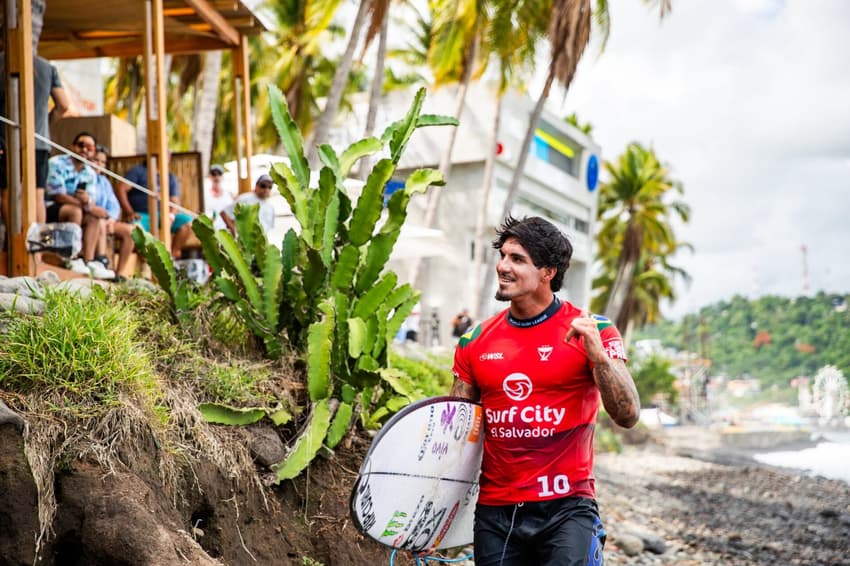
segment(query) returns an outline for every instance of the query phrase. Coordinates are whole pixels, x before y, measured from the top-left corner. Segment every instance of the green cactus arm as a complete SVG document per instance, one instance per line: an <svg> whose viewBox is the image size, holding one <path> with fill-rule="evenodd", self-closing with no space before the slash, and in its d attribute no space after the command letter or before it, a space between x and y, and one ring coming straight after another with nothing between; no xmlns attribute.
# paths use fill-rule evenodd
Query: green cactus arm
<svg viewBox="0 0 850 566"><path fill-rule="evenodd" d="M314 248L308 247L306 251L306 255L307 259L306 264L303 268L302 281L303 287L308 297L315 297L322 287L328 272L320 252Z"/></svg>
<svg viewBox="0 0 850 566"><path fill-rule="evenodd" d="M330 391L331 351L335 319L334 321L333 299L329 298L319 305L319 310L324 313L324 318L310 325L308 333L307 369L308 377L308 390L311 401L316 401L327 398Z"/></svg>
<svg viewBox="0 0 850 566"><path fill-rule="evenodd" d="M309 465L321 447L326 436L330 425L330 411L327 399L323 399L313 405L310 418L304 430L297 439L292 449L285 459L279 463L271 467L276 473L277 482L296 477Z"/></svg>
<svg viewBox="0 0 850 566"><path fill-rule="evenodd" d="M376 312L383 301L393 290L397 282L397 275L393 272L389 270L381 279L378 283L373 286L364 294L358 299L354 306L352 316L364 319Z"/></svg>
<svg viewBox="0 0 850 566"><path fill-rule="evenodd" d="M335 151L329 144L321 144L317 149L318 156L321 162L337 175L339 174L340 166L339 160Z"/></svg>
<svg viewBox="0 0 850 566"><path fill-rule="evenodd" d="M213 283L219 290L223 294L225 298L232 302L236 302L240 299L239 288L233 280L228 278L219 276L214 278Z"/></svg>
<svg viewBox="0 0 850 566"><path fill-rule="evenodd" d="M282 296L281 291L283 284L282 270L283 266L281 254L275 246L270 246L271 250L266 255L262 274L263 286L262 290L263 298L263 305L262 314L269 327L274 330L275 334L280 331L279 324L279 304Z"/></svg>
<svg viewBox="0 0 850 566"><path fill-rule="evenodd" d="M278 87L274 85L269 85L270 107L273 121L277 130L283 146L289 158L292 170L298 183L302 187L309 187L310 173L309 166L303 150L303 140L300 132L290 113L285 97Z"/></svg>
<svg viewBox="0 0 850 566"><path fill-rule="evenodd" d="M247 425L257 422L267 415L267 410L260 407L252 407L240 408L217 403L201 403L199 406L199 411L204 420L209 423L231 425Z"/></svg>
<svg viewBox="0 0 850 566"><path fill-rule="evenodd" d="M417 127L450 126L458 126L459 122L457 118L445 115L421 114L417 120Z"/></svg>
<svg viewBox="0 0 850 566"><path fill-rule="evenodd" d="M393 340L394 335L387 336L387 331L388 315L390 311L387 305L382 303L378 307L375 314L378 324L374 342L371 344L372 348L371 355L377 362L381 366L385 365L387 357L387 346Z"/></svg>
<svg viewBox="0 0 850 566"><path fill-rule="evenodd" d="M360 249L350 244L346 244L342 249L336 263L331 282L333 288L340 290L350 289L353 281L355 272L358 266L360 258Z"/></svg>
<svg viewBox="0 0 850 566"><path fill-rule="evenodd" d="M366 243L372 235L376 224L380 217L383 206L383 193L385 185L390 179L395 169L395 164L387 159L382 159L375 166L369 176L353 212L349 228L349 239L353 245L360 246Z"/></svg>
<svg viewBox="0 0 850 566"><path fill-rule="evenodd" d="M149 232L144 231L136 225L131 235L137 248L149 265L158 284L169 296L172 302L176 300L177 290L177 283L174 265L170 254L162 243L154 238Z"/></svg>
<svg viewBox="0 0 850 566"><path fill-rule="evenodd" d="M410 401L415 400L415 387L410 381L408 376L403 372L395 368L380 368L378 372L382 380L388 384L398 394L408 398Z"/></svg>
<svg viewBox="0 0 850 566"><path fill-rule="evenodd" d="M192 221L192 229L201 244L205 260L212 270L214 276L219 275L222 270L222 262L220 249L214 237L215 231L212 219L204 215L200 215Z"/></svg>
<svg viewBox="0 0 850 566"><path fill-rule="evenodd" d="M303 229L307 228L308 222L308 205L306 192L309 190L306 184L300 185L293 172L286 163L280 162L272 165L270 169L270 173L281 193L287 202L293 214Z"/></svg>
<svg viewBox="0 0 850 566"><path fill-rule="evenodd" d="M379 277L391 255L394 246L399 236L399 230L388 234L380 233L373 237L368 244L365 259L357 275L357 279L356 290L361 293L370 288Z"/></svg>
<svg viewBox="0 0 850 566"><path fill-rule="evenodd" d="M241 203L236 205L234 212L234 222L238 238L238 242L241 246L244 253L249 256L248 260L253 259L254 253L256 246L257 233L254 227L259 224L259 204L247 205Z"/></svg>
<svg viewBox="0 0 850 566"><path fill-rule="evenodd" d="M416 292L397 306L389 320L386 322L384 335L387 341L391 341L407 317L412 311L419 299L419 293Z"/></svg>
<svg viewBox="0 0 850 566"><path fill-rule="evenodd" d="M357 358L365 351L367 331L367 327L365 322L361 317L347 318L348 332L348 355L352 358Z"/></svg>
<svg viewBox="0 0 850 566"><path fill-rule="evenodd" d="M258 312L262 307L262 300L258 284L251 271L250 266L232 235L228 231L221 230L216 233L215 236L225 255L230 261L235 272L233 275L238 276L247 296L249 302Z"/></svg>
<svg viewBox="0 0 850 566"><path fill-rule="evenodd" d="M345 178L348 174L355 163L360 159L366 156L371 155L379 151L383 148L384 144L381 140L374 137L368 137L358 141L346 148L339 157L339 166L338 170L340 177Z"/></svg>
<svg viewBox="0 0 850 566"><path fill-rule="evenodd" d="M389 142L390 153L392 162L397 164L412 134L416 128L417 122L421 109L425 94L425 88L420 88L415 95L414 100L406 116L401 122L400 126L394 131Z"/></svg>
<svg viewBox="0 0 850 566"><path fill-rule="evenodd" d="M330 426L325 443L327 447L333 449L342 439L348 430L351 420L353 412L353 408L351 404L345 402L341 402L338 407Z"/></svg>

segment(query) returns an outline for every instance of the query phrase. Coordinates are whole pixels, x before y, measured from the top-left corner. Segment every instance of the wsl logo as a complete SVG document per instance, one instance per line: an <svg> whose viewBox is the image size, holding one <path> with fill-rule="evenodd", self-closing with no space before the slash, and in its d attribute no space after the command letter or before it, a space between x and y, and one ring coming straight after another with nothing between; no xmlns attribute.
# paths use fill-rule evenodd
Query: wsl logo
<svg viewBox="0 0 850 566"><path fill-rule="evenodd" d="M532 382L530 378L524 374L520 373L513 373L505 378L502 385L505 393L510 399L517 402L522 401L528 398L532 391Z"/></svg>

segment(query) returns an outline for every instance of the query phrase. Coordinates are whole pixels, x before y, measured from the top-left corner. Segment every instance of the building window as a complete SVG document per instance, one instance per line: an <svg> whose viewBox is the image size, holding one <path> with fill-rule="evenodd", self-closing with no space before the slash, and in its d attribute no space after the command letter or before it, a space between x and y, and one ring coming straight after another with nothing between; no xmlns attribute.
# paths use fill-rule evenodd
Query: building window
<svg viewBox="0 0 850 566"><path fill-rule="evenodd" d="M586 220L582 220L568 213L562 212L556 212L550 209L540 205L524 197L518 197L517 202L543 217L548 218L576 231L585 234L589 234L589 224Z"/></svg>
<svg viewBox="0 0 850 566"><path fill-rule="evenodd" d="M540 127L536 129L530 151L537 158L548 163L574 177L578 177L578 150L574 143L544 121L540 122Z"/></svg>

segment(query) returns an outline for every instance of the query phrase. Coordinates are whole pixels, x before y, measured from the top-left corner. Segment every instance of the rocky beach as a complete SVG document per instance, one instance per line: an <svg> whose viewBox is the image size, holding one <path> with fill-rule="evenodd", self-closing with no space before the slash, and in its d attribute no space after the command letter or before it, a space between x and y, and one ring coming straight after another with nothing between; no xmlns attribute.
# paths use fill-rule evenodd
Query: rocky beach
<svg viewBox="0 0 850 566"><path fill-rule="evenodd" d="M701 449L701 442L711 446L711 442L698 434L680 434L640 446L626 446L621 453L598 454L596 462L597 493L608 536L605 558L608 565L850 565L850 483L760 465L743 450Z"/></svg>

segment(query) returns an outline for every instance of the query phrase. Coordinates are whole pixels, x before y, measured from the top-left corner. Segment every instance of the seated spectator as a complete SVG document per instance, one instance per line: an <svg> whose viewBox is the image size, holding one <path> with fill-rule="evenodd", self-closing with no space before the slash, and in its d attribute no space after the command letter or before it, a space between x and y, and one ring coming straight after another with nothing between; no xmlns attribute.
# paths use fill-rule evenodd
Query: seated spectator
<svg viewBox="0 0 850 566"><path fill-rule="evenodd" d="M112 244L107 236L112 236L119 241L118 261L115 270L119 277L126 277L125 269L130 256L133 251L134 245L131 235L133 227L130 223L120 222L121 208L109 178L101 172L106 168L108 157L108 149L101 145L97 145L95 154L92 160L99 168L97 177L95 205L103 208L108 212L108 217L102 220L104 227L98 247L98 260L102 261L106 259L105 263L108 268L110 263L108 258L113 254Z"/></svg>
<svg viewBox="0 0 850 566"><path fill-rule="evenodd" d="M269 175L263 174L257 179L253 192L240 194L235 201L221 211L222 218L229 231L236 236L236 230L234 222L235 217L234 212L236 205L259 205L259 220L267 234L273 228L274 224L275 214L274 209L268 198L272 195L273 180Z"/></svg>
<svg viewBox="0 0 850 566"><path fill-rule="evenodd" d="M150 219L148 207L148 194L120 181L115 192L121 206L122 212L130 219L139 223L143 229L150 231ZM172 236L171 253L174 258L180 258L182 249L192 234L191 229L192 215L182 212L171 213L171 232ZM148 177L147 162L142 162L129 170L124 176L129 181L148 190ZM176 176L169 172L168 178L169 196L171 202L179 205L179 188ZM157 173L157 185L161 185ZM158 186L154 192L159 195Z"/></svg>
<svg viewBox="0 0 850 566"><path fill-rule="evenodd" d="M57 155L48 161L48 170L46 203L46 221L51 222L71 222L81 226L83 233L83 248L80 256L69 261L68 268L74 272L104 279L113 279L115 274L101 263L94 260L95 252L103 226L100 221L108 217L106 210L96 205L92 197L96 193L97 176L94 170L82 161L69 155ZM96 142L94 136L86 132L81 132L75 137L73 145L79 158L87 159L94 156Z"/></svg>
<svg viewBox="0 0 850 566"><path fill-rule="evenodd" d="M229 192L225 190L222 179L224 171L223 166L215 164L210 167L209 178L210 183L208 189L205 200L205 214L213 219L213 224L216 229L224 229L225 225L221 217L221 211L234 201L233 195Z"/></svg>

